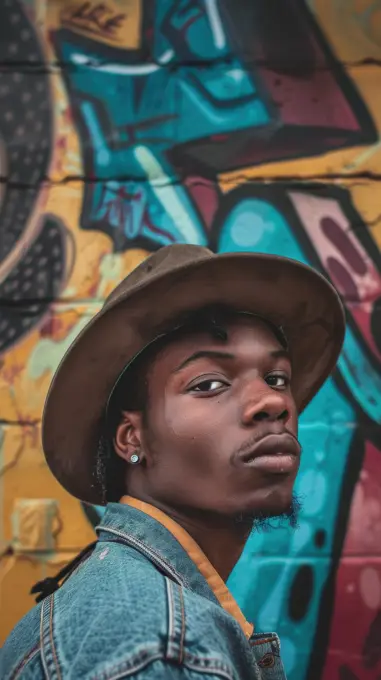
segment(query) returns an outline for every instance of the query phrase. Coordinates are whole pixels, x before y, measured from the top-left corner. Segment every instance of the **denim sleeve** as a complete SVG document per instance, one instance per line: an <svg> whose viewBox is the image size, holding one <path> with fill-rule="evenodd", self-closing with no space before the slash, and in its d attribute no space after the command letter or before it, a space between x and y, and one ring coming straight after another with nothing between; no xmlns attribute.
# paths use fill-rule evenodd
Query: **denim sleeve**
<svg viewBox="0 0 381 680"><path fill-rule="evenodd" d="M228 673L216 674L204 673L189 669L185 666L180 666L159 660L152 663L133 676L129 675L119 679L122 680L201 680L205 677L205 680L234 680L234 677Z"/></svg>

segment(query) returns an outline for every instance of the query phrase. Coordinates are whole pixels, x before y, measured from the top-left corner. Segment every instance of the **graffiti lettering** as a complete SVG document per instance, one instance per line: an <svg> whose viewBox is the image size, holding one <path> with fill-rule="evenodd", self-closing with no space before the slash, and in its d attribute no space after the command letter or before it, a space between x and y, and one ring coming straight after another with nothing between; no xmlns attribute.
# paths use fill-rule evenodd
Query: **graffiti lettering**
<svg viewBox="0 0 381 680"><path fill-rule="evenodd" d="M116 36L117 31L122 28L127 17L127 13L115 13L104 3L99 3L95 5L88 1L83 3L78 7L70 8L65 8L62 14L62 19L67 25L76 26L101 35L105 34L110 37Z"/></svg>

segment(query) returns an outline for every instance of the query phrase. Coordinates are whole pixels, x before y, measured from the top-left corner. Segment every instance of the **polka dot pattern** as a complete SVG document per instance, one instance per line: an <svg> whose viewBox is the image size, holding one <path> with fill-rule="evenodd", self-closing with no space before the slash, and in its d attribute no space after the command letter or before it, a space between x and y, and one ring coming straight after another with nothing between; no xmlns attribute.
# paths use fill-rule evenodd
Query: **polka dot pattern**
<svg viewBox="0 0 381 680"><path fill-rule="evenodd" d="M32 329L45 313L52 302L59 294L65 271L65 263L64 234L61 224L48 217L36 241L31 246L26 256L0 286L0 352L5 351L21 337Z"/></svg>
<svg viewBox="0 0 381 680"><path fill-rule="evenodd" d="M23 8L22 3L17 0L4 0L0 4L0 124L0 135L4 145L4 165L7 169L6 183L0 206L0 263L4 261L22 239L38 197L42 182L47 175L51 152L52 136L52 109L49 76L44 61L44 56L35 30ZM60 291L65 271L64 233L59 222L49 217L45 222L38 236L8 276L0 285L0 353L6 350L36 325Z"/></svg>
<svg viewBox="0 0 381 680"><path fill-rule="evenodd" d="M23 9L20 2L13 0L9 7L6 2L0 3L0 62L2 66L0 73L0 137L4 140L7 172L5 194L2 200L0 215L0 262L6 258L22 235L25 229L39 193L41 181L46 177L51 151L52 127L52 111L49 75L45 69L36 69L36 65L44 64L44 56L34 29Z"/></svg>

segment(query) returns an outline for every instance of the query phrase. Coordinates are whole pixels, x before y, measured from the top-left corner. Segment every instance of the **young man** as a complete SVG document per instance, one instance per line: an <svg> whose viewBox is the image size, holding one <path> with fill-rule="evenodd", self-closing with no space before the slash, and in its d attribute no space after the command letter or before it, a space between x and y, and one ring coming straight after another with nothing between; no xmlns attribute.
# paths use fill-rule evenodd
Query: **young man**
<svg viewBox="0 0 381 680"><path fill-rule="evenodd" d="M161 249L145 261L120 284L71 347L57 371L47 398L43 422L43 444L47 462L55 476L70 493L88 503L108 505L95 543L55 579L48 579L35 587L41 601L16 627L3 648L2 678L177 680L246 680L262 678L280 680L284 677L277 634L259 632L246 620L224 584L257 520L275 516L294 516L293 488L301 452L297 437L297 418L335 366L343 340L344 318L342 305L332 286L316 272L293 260L257 254L213 254L202 247L179 245Z"/></svg>

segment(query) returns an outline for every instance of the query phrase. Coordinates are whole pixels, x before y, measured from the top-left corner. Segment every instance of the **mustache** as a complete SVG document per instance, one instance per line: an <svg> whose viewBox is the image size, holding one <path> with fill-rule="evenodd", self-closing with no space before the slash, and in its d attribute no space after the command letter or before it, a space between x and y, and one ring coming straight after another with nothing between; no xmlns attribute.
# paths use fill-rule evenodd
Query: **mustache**
<svg viewBox="0 0 381 680"><path fill-rule="evenodd" d="M301 457L302 452L302 448L299 439L293 433L288 430L284 429L280 431L276 431L267 429L263 431L259 434L257 433L252 437L241 445L235 452L235 455L244 455L250 453L255 446L263 439L269 435L287 435L291 437L297 444L299 448Z"/></svg>

